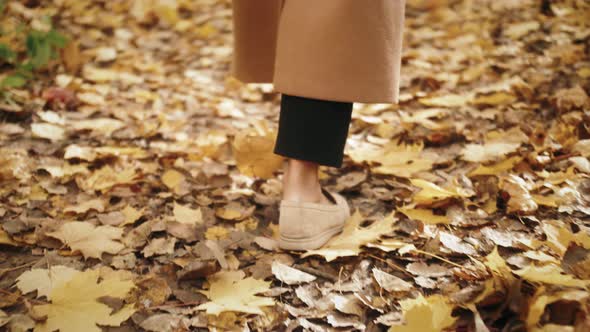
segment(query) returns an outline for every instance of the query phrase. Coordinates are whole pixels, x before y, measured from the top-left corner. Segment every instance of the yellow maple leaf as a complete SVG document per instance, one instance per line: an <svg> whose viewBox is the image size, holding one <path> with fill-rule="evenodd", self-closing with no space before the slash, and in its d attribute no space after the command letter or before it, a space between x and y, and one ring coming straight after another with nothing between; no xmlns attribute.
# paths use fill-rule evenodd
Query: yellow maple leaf
<svg viewBox="0 0 590 332"><path fill-rule="evenodd" d="M52 266L48 269L34 269L24 272L16 279L17 281L16 286L25 294L37 290L37 297L45 296L49 299L51 299L50 295L53 289L60 286L73 278L80 271L66 266L59 265L57 266Z"/></svg>
<svg viewBox="0 0 590 332"><path fill-rule="evenodd" d="M108 296L122 299L134 286L133 282L128 280L121 280L115 277L102 279L101 283L97 283L100 272L97 269L76 273L70 280L53 288L50 294L51 304L33 306L33 311L40 316L47 316L46 320L36 324L34 332L52 332L56 330L63 332L99 332L103 330L95 324L114 326L118 326L132 315L135 311L132 304L126 304L118 311L111 315L112 308L96 300L101 297Z"/></svg>
<svg viewBox="0 0 590 332"><path fill-rule="evenodd" d="M241 173L250 176L254 176L266 179L273 177L273 173L281 167L283 163L283 157L274 153L273 149L276 137L276 131L268 129L264 123L259 128L243 130L236 135L232 143L233 152L236 162L238 168Z"/></svg>
<svg viewBox="0 0 590 332"><path fill-rule="evenodd" d="M512 272L531 282L538 282L563 286L581 287L586 288L590 284L590 280L584 280L578 279L571 275L565 273L562 268L554 264L549 264L542 266L530 265L518 270Z"/></svg>
<svg viewBox="0 0 590 332"><path fill-rule="evenodd" d="M571 242L575 242L587 249L590 249L590 236L586 231L582 230L574 234L569 227L559 220L545 220L542 224L542 228L547 236L547 240L543 243L545 244L561 257L563 257Z"/></svg>
<svg viewBox="0 0 590 332"><path fill-rule="evenodd" d="M393 212L384 218L375 222L367 227L361 227L360 224L365 219L357 209L354 214L347 220L342 233L329 240L321 249L309 250L304 253L301 257L306 257L312 255L319 255L324 257L327 261L331 261L338 257L358 255L361 251L361 247L370 243L375 242L383 235L393 232L396 228L395 224L397 220Z"/></svg>
<svg viewBox="0 0 590 332"><path fill-rule="evenodd" d="M181 173L173 169L168 169L162 176L162 182L171 190L173 190L176 194L178 190L180 185L184 180L185 182L185 176Z"/></svg>
<svg viewBox="0 0 590 332"><path fill-rule="evenodd" d="M371 169L376 173L385 174L389 174L401 177L409 177L418 172L432 169L433 160L424 157L422 151L424 145L422 141L415 144L401 144L398 140L394 140L381 147L370 144L364 144L347 152L351 159L357 163L367 162L381 164Z"/></svg>
<svg viewBox="0 0 590 332"><path fill-rule="evenodd" d="M242 270L234 271L221 270L207 278L210 285L209 290L201 290L211 301L198 306L197 310L206 310L207 314L219 315L220 313L229 311L234 312L241 312L264 315L261 307L276 305L272 298L257 296L256 294L263 292L268 291L271 282L255 279L251 277L244 278L245 274Z"/></svg>
<svg viewBox="0 0 590 332"><path fill-rule="evenodd" d="M77 183L79 187L87 191L94 190L99 190L103 192L107 191L112 187L119 184L130 184L135 182L135 179L138 175L133 168L128 168L121 170L115 170L108 165L106 165L93 173L92 175L85 177L81 177L77 178Z"/></svg>
<svg viewBox="0 0 590 332"><path fill-rule="evenodd" d="M536 291L530 303L529 309L526 320L527 330L531 331L535 331L547 305L557 301L575 301L581 303L590 296L589 292L577 290L569 290L559 291L551 294L547 294L545 286L541 286Z"/></svg>
<svg viewBox="0 0 590 332"><path fill-rule="evenodd" d="M476 169L469 173L469 176L484 175L497 175L506 172L510 170L517 164L521 162L523 158L519 156L514 156L488 166L484 165L479 165Z"/></svg>
<svg viewBox="0 0 590 332"><path fill-rule="evenodd" d="M450 219L445 215L436 215L429 209L417 209L412 206L405 206L401 207L398 207L397 210L404 214L409 218L413 220L418 220L423 222L427 224L450 224Z"/></svg>
<svg viewBox="0 0 590 332"><path fill-rule="evenodd" d="M436 294L425 298L420 294L417 298L401 300L400 303L405 323L404 325L394 325L390 327L389 332L439 332L455 323L457 317L451 316L453 309L444 296Z"/></svg>
<svg viewBox="0 0 590 332"><path fill-rule="evenodd" d="M414 195L413 200L416 204L429 204L449 198L456 197L468 197L472 195L464 192L461 188L457 188L445 189L435 184L425 180L421 179L410 179L411 184L422 189Z"/></svg>
<svg viewBox="0 0 590 332"><path fill-rule="evenodd" d="M510 268L504 259L499 255L497 247L496 245L491 253L484 258L483 262L479 262L478 260L473 260L474 263L483 265L482 268L491 270L492 277L485 280L483 290L478 296L473 299L470 303L475 304L485 300L487 298L500 291L503 292L507 291L516 280Z"/></svg>
<svg viewBox="0 0 590 332"><path fill-rule="evenodd" d="M122 235L123 229L106 225L97 227L91 223L85 222L75 222L67 222L62 225L58 231L46 233L47 235L59 239L70 247L74 251L79 250L85 258L92 257L100 259L103 252L107 252L112 254L116 254L124 248L123 244L114 240L120 240Z"/></svg>

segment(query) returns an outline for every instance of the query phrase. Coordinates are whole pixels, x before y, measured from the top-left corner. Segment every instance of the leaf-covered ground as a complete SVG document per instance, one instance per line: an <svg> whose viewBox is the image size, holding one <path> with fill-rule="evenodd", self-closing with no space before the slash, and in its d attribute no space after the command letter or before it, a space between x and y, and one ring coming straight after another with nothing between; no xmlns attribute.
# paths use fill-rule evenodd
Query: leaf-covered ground
<svg viewBox="0 0 590 332"><path fill-rule="evenodd" d="M343 168L321 168L323 186L344 194L355 211L343 233L321 249L301 254L279 251L276 245L281 159L271 153L280 97L269 85L245 85L228 76L232 53L231 1L224 0L136 0L116 1L64 0L56 1L8 1L2 32L14 31L22 22L46 29L45 15L72 41L27 88L10 90L0 105L0 329L12 331L134 331L237 330L380 331L589 331L590 263L590 3L581 1L408 1L400 105L355 104ZM10 43L9 35L3 34L0 41Z"/></svg>

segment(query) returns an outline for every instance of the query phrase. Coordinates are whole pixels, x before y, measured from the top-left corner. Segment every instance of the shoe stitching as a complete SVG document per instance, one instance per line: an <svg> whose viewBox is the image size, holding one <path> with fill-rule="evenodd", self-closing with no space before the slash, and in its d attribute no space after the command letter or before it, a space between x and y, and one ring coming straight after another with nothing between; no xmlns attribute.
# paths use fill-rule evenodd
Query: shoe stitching
<svg viewBox="0 0 590 332"><path fill-rule="evenodd" d="M343 224L341 225L337 225L333 227L327 229L321 233L317 234L313 237L309 238L310 237L291 237L281 234L280 233L280 238L284 240L290 241L294 241L299 242L296 240L300 240L313 241L318 239L330 232L334 231L334 230L339 228L343 228Z"/></svg>
<svg viewBox="0 0 590 332"><path fill-rule="evenodd" d="M281 200L280 207L292 207L310 209L314 210L327 211L338 211L343 209L344 205L324 204L309 202L304 202L285 200Z"/></svg>

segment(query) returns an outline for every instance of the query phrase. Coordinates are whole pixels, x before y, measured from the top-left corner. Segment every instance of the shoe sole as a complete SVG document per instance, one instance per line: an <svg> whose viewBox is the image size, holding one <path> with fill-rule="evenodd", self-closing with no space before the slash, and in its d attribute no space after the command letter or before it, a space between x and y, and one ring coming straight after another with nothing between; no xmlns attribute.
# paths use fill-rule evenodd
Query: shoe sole
<svg viewBox="0 0 590 332"><path fill-rule="evenodd" d="M305 250L312 250L320 248L324 244L330 240L333 236L338 234L342 232L344 225L341 225L327 230L312 237L306 238L291 238L280 235L279 242L279 248L286 250L298 251Z"/></svg>

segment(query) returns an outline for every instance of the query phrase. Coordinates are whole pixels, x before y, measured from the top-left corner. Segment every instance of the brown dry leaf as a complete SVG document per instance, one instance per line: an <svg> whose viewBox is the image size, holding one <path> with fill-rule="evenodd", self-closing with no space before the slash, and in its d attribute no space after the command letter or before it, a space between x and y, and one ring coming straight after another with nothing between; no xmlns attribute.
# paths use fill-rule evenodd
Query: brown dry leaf
<svg viewBox="0 0 590 332"><path fill-rule="evenodd" d="M148 152L143 149L135 147L102 146L98 147L81 146L76 144L71 144L65 149L64 158L67 159L77 158L88 161L93 161L98 158L102 158L112 156L120 157L121 156L126 156L140 159L148 156Z"/></svg>
<svg viewBox="0 0 590 332"><path fill-rule="evenodd" d="M99 83L106 83L117 80L123 82L127 84L141 84L144 80L141 76L137 76L130 73L126 72L103 68L99 68L91 65L92 64L88 64L83 67L82 74L85 79Z"/></svg>
<svg viewBox="0 0 590 332"><path fill-rule="evenodd" d="M289 285L291 285L310 282L315 280L317 278L310 274L296 269L277 261L273 261L271 268L273 275L279 280Z"/></svg>
<svg viewBox="0 0 590 332"><path fill-rule="evenodd" d="M210 300L209 302L202 304L197 307L198 310L206 310L207 314L219 315L220 313L228 311L249 313L252 314L264 315L263 307L270 306L274 306L275 302L272 298L257 296L258 293L269 291L270 282L255 279L251 277L245 278L245 273L240 270L236 271L221 271L214 274L207 278L209 285L209 290L201 292L207 296Z"/></svg>
<svg viewBox="0 0 590 332"><path fill-rule="evenodd" d="M139 174L132 168L127 168L118 172L108 165L107 165L92 173L89 177L77 178L77 182L81 188L87 191L93 190L106 191L117 185L134 183Z"/></svg>
<svg viewBox="0 0 590 332"><path fill-rule="evenodd" d="M533 187L528 183L524 179L513 174L509 174L501 179L500 186L502 189L509 193L510 197L507 204L507 211L510 213L515 212L530 213L536 211L538 207L538 205L531 195L529 191Z"/></svg>
<svg viewBox="0 0 590 332"><path fill-rule="evenodd" d="M232 220L236 221L243 220L251 216L255 210L256 206L245 207L237 202L231 202L224 207L220 207L215 210L215 215L223 219L228 220Z"/></svg>
<svg viewBox="0 0 590 332"><path fill-rule="evenodd" d="M415 287L412 284L398 277L385 272L377 268L372 269L373 276L381 288L385 289L386 291L393 292L405 292L409 291Z"/></svg>
<svg viewBox="0 0 590 332"><path fill-rule="evenodd" d="M118 311L112 314L112 309L108 306L97 301L101 297L108 296L122 299L134 286L132 281L126 281L113 277L104 279L98 284L99 270L95 269L76 273L70 280L53 288L50 294L51 304L35 305L32 311L41 316L47 316L47 320L39 323L35 326L35 331L46 332L51 332L59 329L60 332L77 332L81 331L98 332L102 330L96 324L111 326L118 326L132 315L135 311L132 304L126 304Z"/></svg>
<svg viewBox="0 0 590 332"><path fill-rule="evenodd" d="M47 123L32 123L31 126L31 131L34 137L44 138L53 141L57 141L65 139L65 133L66 133L64 128L58 125Z"/></svg>
<svg viewBox="0 0 590 332"><path fill-rule="evenodd" d="M97 93L91 92L83 92L77 94L77 99L81 102L87 105L100 106L104 105L106 102L105 97ZM77 130L86 129L90 129L88 128L82 128L78 127Z"/></svg>
<svg viewBox="0 0 590 332"><path fill-rule="evenodd" d="M567 290L550 293L546 292L546 288L542 286L537 289L532 300L526 319L527 328L531 331L539 331L538 324L541 319L546 307L547 306L558 301L574 301L582 304L590 295L588 292L576 290ZM543 325L543 330L547 330L547 325Z"/></svg>
<svg viewBox="0 0 590 332"><path fill-rule="evenodd" d="M254 129L247 129L236 134L232 144L233 151L237 166L241 173L249 176L258 177L266 179L273 177L274 172L278 170L283 164L283 157L273 153L273 149L276 137L276 132L268 129L266 123L263 124Z"/></svg>
<svg viewBox="0 0 590 332"><path fill-rule="evenodd" d="M524 22L520 22L511 24L507 27L503 29L502 33L506 36L512 39L516 40L531 32L540 28L540 25L538 21L526 21Z"/></svg>
<svg viewBox="0 0 590 332"><path fill-rule="evenodd" d="M370 243L375 242L383 235L392 233L396 228L396 219L393 212L379 221L378 220L369 226L365 227L359 226L365 219L357 209L347 221L341 234L337 235L327 242L322 248L314 250L308 250L301 257L307 257L313 255L319 255L324 257L328 262L333 260L338 257L351 256L356 256L362 251L361 247Z"/></svg>
<svg viewBox="0 0 590 332"><path fill-rule="evenodd" d="M422 98L418 101L423 105L433 107L445 107L450 108L464 106L472 99L472 95L466 95L448 94L444 95L426 98Z"/></svg>
<svg viewBox="0 0 590 332"><path fill-rule="evenodd" d="M13 240L8 234L7 232L2 229L2 227L0 227L0 244L7 245L16 246L19 244Z"/></svg>
<svg viewBox="0 0 590 332"><path fill-rule="evenodd" d="M448 110L440 108L432 108L408 113L400 111L401 121L404 123L418 124L432 130L440 130L447 129L451 124L447 123L437 122L430 119L432 118L440 118L448 116L449 112Z"/></svg>
<svg viewBox="0 0 590 332"><path fill-rule="evenodd" d="M108 137L115 131L124 127L125 123L120 120L109 118L96 118L92 119L75 121L68 122L68 126L76 131L84 130L88 130Z"/></svg>
<svg viewBox="0 0 590 332"><path fill-rule="evenodd" d="M150 241L148 245L142 250L143 255L147 258L156 255L172 254L174 251L174 247L176 243L176 238L172 237L168 237L164 238L156 238Z"/></svg>
<svg viewBox="0 0 590 332"><path fill-rule="evenodd" d="M584 140L580 140L572 146L572 151L581 154L582 156L587 158L590 157L590 139L586 139Z"/></svg>
<svg viewBox="0 0 590 332"><path fill-rule="evenodd" d="M77 214L82 214L87 212L92 209L98 212L103 212L105 209L105 202L100 197L95 199L90 199L76 205L67 207L64 210L65 213L69 212L73 212Z"/></svg>
<svg viewBox="0 0 590 332"><path fill-rule="evenodd" d="M73 221L71 222L66 222L60 227L58 231L47 233L46 235L57 238L70 247L74 251L80 251L85 258L92 257L100 259L103 252L115 254L123 249L125 245L115 240L120 240L122 235L123 229L110 226L96 226L87 222L81 222Z"/></svg>
<svg viewBox="0 0 590 332"><path fill-rule="evenodd" d="M189 331L189 319L180 314L176 314L158 313L160 314L155 314L142 321L139 326L147 331L162 332Z"/></svg>
<svg viewBox="0 0 590 332"><path fill-rule="evenodd" d="M556 92L554 97L555 105L560 112L566 112L574 109L578 109L590 104L590 97L586 93L584 89L578 85L570 89L561 89Z"/></svg>
<svg viewBox="0 0 590 332"><path fill-rule="evenodd" d="M462 158L467 161L476 162L481 162L494 161L504 157L507 154L516 151L521 145L523 143L528 141L528 137L521 131L519 127L514 127L507 131L501 131L488 133L487 137L484 144L466 144L462 151Z"/></svg>
<svg viewBox="0 0 590 332"><path fill-rule="evenodd" d="M439 233L439 237L442 244L447 248L454 252L473 256L477 255L476 249L469 243L464 241L459 237L453 234L447 232L441 231Z"/></svg>
<svg viewBox="0 0 590 332"><path fill-rule="evenodd" d="M50 291L51 267L95 264L44 234L59 228L67 215L87 218L87 223L117 226L125 234L123 250L102 262L123 271L154 271L161 279L143 282L135 297L142 307L166 311L146 310L119 329L164 331L216 329L266 331L300 329L318 331L386 329L404 319L395 304L419 293L453 294L461 324L448 330L470 327L482 332L517 321L534 331L587 331L584 320L588 291L577 286L541 285L532 289L510 270L532 265L557 265L580 280L590 279L590 236L586 218L590 215L589 64L587 52L589 1L480 1L408 0L407 33L399 104L355 105L343 168L320 167L320 178L325 185L349 192L350 204L371 215L384 216L392 210L406 215L393 232L386 227L358 249L356 234L367 229L363 220L347 239L356 256L326 262L323 257L307 257L294 266L295 253L281 253L270 233L278 234L276 205L281 195L280 178L264 181L251 176L271 177L281 172L272 152L275 125L257 119L276 120L281 98L270 84L247 84L227 75L232 57L232 22L230 0L29 1L7 1L0 22L0 45L8 45L18 56L0 61L0 81L28 56L20 31L50 31L52 22L71 42L25 86L0 93L0 247L30 245L30 251L0 250L0 273L6 285L18 283L14 269L36 261L50 272L23 274L33 292L23 295L16 289L0 296L0 330L26 331L33 328L38 315L18 302ZM276 285L263 295L280 297L282 306L256 306L265 316L223 310L216 318L194 310L190 303L203 304L203 295L175 282L194 283L218 271L220 265L230 270L242 266L250 273ZM438 311L425 308L415 331L444 330L429 323ZM290 270L287 265L318 277L304 288L282 287L280 279L294 282L311 277ZM247 284L226 290L238 306ZM456 261L462 268L434 262L424 252L436 252L438 261ZM125 303L121 298L100 299L115 310ZM491 244L499 246L485 258L479 257ZM401 262L409 276L399 273L395 265ZM428 181L414 188L408 179ZM121 240L105 238L106 247Z"/></svg>

